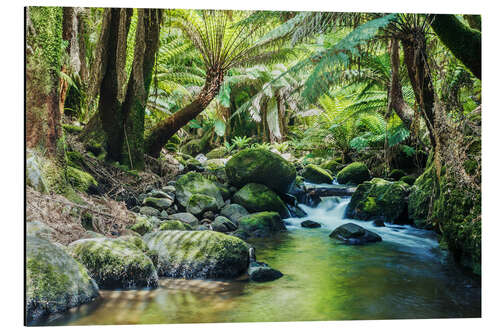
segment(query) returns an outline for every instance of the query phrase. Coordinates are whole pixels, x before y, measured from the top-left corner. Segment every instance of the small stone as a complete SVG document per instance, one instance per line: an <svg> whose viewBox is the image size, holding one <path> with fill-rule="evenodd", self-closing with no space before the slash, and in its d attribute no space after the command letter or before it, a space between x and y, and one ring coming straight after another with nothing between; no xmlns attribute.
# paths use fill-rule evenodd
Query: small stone
<svg viewBox="0 0 500 333"><path fill-rule="evenodd" d="M141 207L139 211L140 214L148 216L158 216L160 215L160 211L159 210L152 207L144 206L145 207Z"/></svg>
<svg viewBox="0 0 500 333"><path fill-rule="evenodd" d="M283 275L281 272L268 266L267 264L260 262L252 262L249 267L248 272L251 281L260 282L266 282L275 280L282 277Z"/></svg>
<svg viewBox="0 0 500 333"><path fill-rule="evenodd" d="M168 213L166 210L162 210L164 211L161 211L160 215L160 219L167 219L169 214Z"/></svg>

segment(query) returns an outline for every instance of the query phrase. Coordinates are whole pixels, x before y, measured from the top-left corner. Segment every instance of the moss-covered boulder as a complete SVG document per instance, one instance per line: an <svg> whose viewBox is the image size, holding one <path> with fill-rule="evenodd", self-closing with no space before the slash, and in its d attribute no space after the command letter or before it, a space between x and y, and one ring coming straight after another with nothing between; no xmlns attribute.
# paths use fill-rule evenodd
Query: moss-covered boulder
<svg viewBox="0 0 500 333"><path fill-rule="evenodd" d="M302 175L306 181L313 183L320 184L324 183L331 184L333 180L333 178L328 171L316 165L312 164L307 164L309 165L306 165L302 174Z"/></svg>
<svg viewBox="0 0 500 333"><path fill-rule="evenodd" d="M31 187L40 192L44 193L48 191L48 187L47 182L44 177L42 169L41 162L35 154L28 150L27 152L26 165L26 184Z"/></svg>
<svg viewBox="0 0 500 333"><path fill-rule="evenodd" d="M215 148L206 154L207 159L220 159L226 156L227 154L227 150L224 148L226 147L219 147Z"/></svg>
<svg viewBox="0 0 500 333"><path fill-rule="evenodd" d="M411 188L408 200L408 209L409 217L417 227L431 229L434 227L432 220L433 201L437 198L437 190L439 186L437 180L434 165L432 164L416 179L414 184Z"/></svg>
<svg viewBox="0 0 500 333"><path fill-rule="evenodd" d="M68 180L73 187L83 192L87 191L93 186L97 188L98 184L92 175L79 169L69 166L68 165L66 172Z"/></svg>
<svg viewBox="0 0 500 333"><path fill-rule="evenodd" d="M173 202L171 199L167 198L148 197L144 199L142 204L145 206L151 207L160 210L165 210L171 206Z"/></svg>
<svg viewBox="0 0 500 333"><path fill-rule="evenodd" d="M288 217L288 212L285 204L279 196L265 185L254 183L249 183L236 192L233 197L233 202L242 206L250 212L274 211L279 213L282 218Z"/></svg>
<svg viewBox="0 0 500 333"><path fill-rule="evenodd" d="M337 180L339 184L359 184L370 179L371 178L370 173L368 169L364 163L360 162L355 162L348 165L338 172L337 176Z"/></svg>
<svg viewBox="0 0 500 333"><path fill-rule="evenodd" d="M43 316L53 313L61 312L78 305L89 302L98 296L98 288L96 284L89 275L84 266L79 263L65 252L65 251L44 239L28 235L26 236L26 315L28 322L35 320Z"/></svg>
<svg viewBox="0 0 500 333"><path fill-rule="evenodd" d="M284 222L281 218L279 214L275 212L259 212L242 217L239 221L239 227L235 234L243 238L256 237L267 237L282 231L285 231L286 229Z"/></svg>
<svg viewBox="0 0 500 333"><path fill-rule="evenodd" d="M187 224L191 226L191 227L195 227L199 225L199 221L197 217L190 213L184 212L180 212L182 213L177 213L169 215L167 219L170 220L177 220Z"/></svg>
<svg viewBox="0 0 500 333"><path fill-rule="evenodd" d="M159 217L160 215L160 210L157 209L149 206L144 206L140 208L139 213L146 216Z"/></svg>
<svg viewBox="0 0 500 333"><path fill-rule="evenodd" d="M139 234L139 235L143 235L153 230L154 226L148 218L143 216L138 216L136 219L136 223L129 227L129 229Z"/></svg>
<svg viewBox="0 0 500 333"><path fill-rule="evenodd" d="M87 269L91 277L95 279L100 288L106 289L125 288L158 287L158 276L154 265L151 259L146 253L148 250L140 238L127 236L127 238L104 238L82 239L69 244L68 248L73 257L83 264Z"/></svg>
<svg viewBox="0 0 500 333"><path fill-rule="evenodd" d="M388 175L388 177L394 180L399 180L407 174L402 170L400 169L393 169Z"/></svg>
<svg viewBox="0 0 500 333"><path fill-rule="evenodd" d="M188 224L182 222L178 220L167 220L160 225L159 230L163 231L170 230L180 230L184 231L188 230L192 230L192 227Z"/></svg>
<svg viewBox="0 0 500 333"><path fill-rule="evenodd" d="M225 233L234 231L238 228L238 224L237 224L233 222L228 218L224 216L219 216L215 218L215 219L211 224L212 230Z"/></svg>
<svg viewBox="0 0 500 333"><path fill-rule="evenodd" d="M409 185L401 181L393 182L378 178L374 178L359 185L354 193L346 210L346 217L364 220L371 220L382 216L386 221L398 223L408 223L407 199L410 189Z"/></svg>
<svg viewBox="0 0 500 333"><path fill-rule="evenodd" d="M221 215L226 217L230 219L231 221L237 225L239 225L239 220L244 216L249 215L249 212L242 206L238 204L231 204L224 206L222 210L220 212Z"/></svg>
<svg viewBox="0 0 500 333"><path fill-rule="evenodd" d="M296 177L296 171L292 164L287 161L280 156L265 149L257 149L250 148L241 151L234 155L226 164L226 172L230 183L237 187L241 187L249 183L258 183L266 185L271 189L278 192L284 193L288 191L292 185Z"/></svg>
<svg viewBox="0 0 500 333"><path fill-rule="evenodd" d="M356 224L352 223L348 223L340 226L335 229L328 237L333 238L343 243L350 245L362 245L367 243L378 242L383 240L379 235L360 226Z"/></svg>
<svg viewBox="0 0 500 333"><path fill-rule="evenodd" d="M336 175L344 166L342 163L335 159L324 162L320 166L320 167L331 172L332 175Z"/></svg>
<svg viewBox="0 0 500 333"><path fill-rule="evenodd" d="M26 234L30 236L34 236L40 238L42 238L46 240L51 241L52 237L55 233L55 230L44 223L39 221L27 221L26 226Z"/></svg>
<svg viewBox="0 0 500 333"><path fill-rule="evenodd" d="M183 207L187 207L188 202L190 198L193 194L203 194L212 197L216 200L218 209L224 205L224 201L219 189L214 182L204 177L200 173L192 172L188 172L188 173L180 177L177 181L175 185L176 189L176 199Z"/></svg>
<svg viewBox="0 0 500 333"><path fill-rule="evenodd" d="M160 276L188 278L215 279L213 278L229 279L238 277L245 272L248 267L249 261L249 245L235 237L212 231L160 231L144 235L144 239L149 248L157 251L159 257L158 272Z"/></svg>
<svg viewBox="0 0 500 333"><path fill-rule="evenodd" d="M206 211L214 211L218 210L218 207L216 199L210 196L205 195L196 193L191 196L189 200L186 208L187 212L199 217Z"/></svg>

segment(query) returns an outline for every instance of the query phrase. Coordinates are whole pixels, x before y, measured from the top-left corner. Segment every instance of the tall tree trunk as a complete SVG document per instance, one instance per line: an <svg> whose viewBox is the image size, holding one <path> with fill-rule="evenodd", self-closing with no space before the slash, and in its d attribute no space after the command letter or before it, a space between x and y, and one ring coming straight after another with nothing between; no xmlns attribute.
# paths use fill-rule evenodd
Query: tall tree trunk
<svg viewBox="0 0 500 333"><path fill-rule="evenodd" d="M41 147L46 149L48 154L55 154L57 150L57 143L61 135L59 104L59 73L62 64L60 48L62 41L62 9L55 7L28 7L25 12L27 25L26 30L26 89L25 93L26 109L26 148Z"/></svg>
<svg viewBox="0 0 500 333"><path fill-rule="evenodd" d="M429 135L432 146L436 145L434 125L434 102L434 91L426 50L426 41L425 36L412 36L402 39L403 50L404 54L404 59L412 87L418 104L423 113L424 120L429 131Z"/></svg>
<svg viewBox="0 0 500 333"><path fill-rule="evenodd" d="M450 14L437 14L432 17L431 26L440 39L450 50L477 78L481 79L481 32L475 29L470 28L458 20L457 16Z"/></svg>
<svg viewBox="0 0 500 333"><path fill-rule="evenodd" d="M145 112L156 54L159 44L159 38L161 19L161 10L153 9L138 9L138 16L135 43L134 58L126 95L122 109L124 125L124 146L122 149L122 162L136 169L143 169L144 163L144 120Z"/></svg>
<svg viewBox="0 0 500 333"><path fill-rule="evenodd" d="M159 123L151 132L145 141L145 151L150 155L154 157L158 157L163 147L174 134L203 111L218 93L224 77L224 74L221 70L215 69L210 71L209 69L205 83L200 93L195 100L168 118Z"/></svg>
<svg viewBox="0 0 500 333"><path fill-rule="evenodd" d="M119 9L113 8L108 10L110 11L110 19L106 21L107 25L102 28L108 34L107 45L101 46L104 50L102 62L104 63L105 70L99 92L99 96L98 112L100 123L105 134L107 156L108 160L116 161L120 161L123 138L123 121L121 108L123 95L125 61L122 59L126 58L126 51L127 35L130 24L132 9Z"/></svg>

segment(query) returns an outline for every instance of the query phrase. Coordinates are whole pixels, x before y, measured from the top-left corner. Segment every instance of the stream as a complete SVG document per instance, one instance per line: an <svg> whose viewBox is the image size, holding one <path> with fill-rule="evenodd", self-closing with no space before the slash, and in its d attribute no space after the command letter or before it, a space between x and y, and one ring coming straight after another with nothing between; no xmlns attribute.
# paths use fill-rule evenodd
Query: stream
<svg viewBox="0 0 500 333"><path fill-rule="evenodd" d="M350 197L324 197L316 209L301 204L302 209L309 215L305 218L290 218L286 220L288 231L267 239L249 240L256 249L257 259L284 273L282 278L271 282L255 283L243 280L231 281L182 280L162 279L159 288L153 290L101 291L101 296L96 301L47 318L41 325L159 324L174 323L245 322L382 319L481 317L481 289L480 278L462 271L454 264L448 253L439 248L436 233L407 226L387 224L383 227L374 227L370 221L343 219ZM380 235L384 241L362 246L338 245L328 236L334 228L348 222L353 222ZM299 223L309 219L321 223L323 227L316 229L304 229Z"/></svg>

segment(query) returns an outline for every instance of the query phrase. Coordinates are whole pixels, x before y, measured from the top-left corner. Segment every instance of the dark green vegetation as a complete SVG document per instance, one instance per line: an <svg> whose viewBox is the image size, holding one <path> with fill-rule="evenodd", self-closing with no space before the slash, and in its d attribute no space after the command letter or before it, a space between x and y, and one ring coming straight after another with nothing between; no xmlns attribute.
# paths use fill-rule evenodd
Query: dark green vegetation
<svg viewBox="0 0 500 333"><path fill-rule="evenodd" d="M254 246L263 239L286 239L288 218L304 218L300 231L333 238L341 243L369 248L392 242L354 223L343 224L323 235L329 221L306 220L308 208L324 205L321 197L352 195L345 216L360 221L375 221L379 229L395 227L436 236L443 250L451 253L460 267L481 275L481 19L475 16L362 13L292 12L32 7L27 9L26 81L27 204L31 246L46 246L70 268L65 273L46 256L28 254L29 320L92 300L97 289L158 288L161 277L196 279L237 279L266 283L287 274L256 260ZM346 249L329 238L320 244L341 251L363 251L363 258L371 258L369 250ZM321 252L325 249L303 247L305 251ZM335 198L332 205L346 199Z"/></svg>

